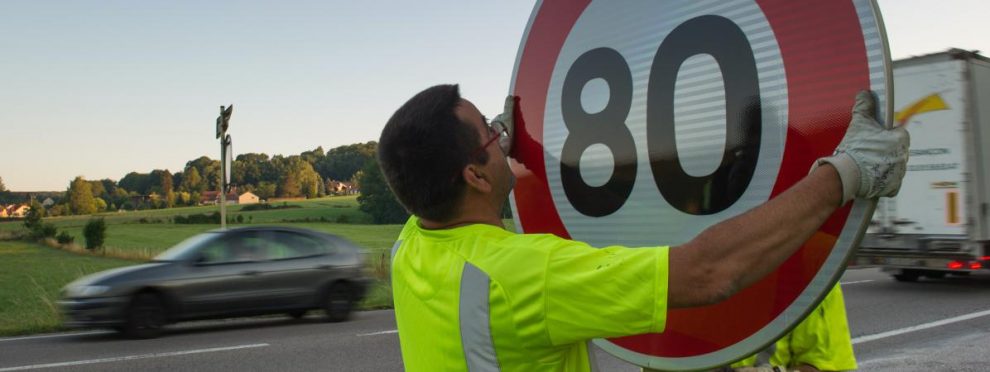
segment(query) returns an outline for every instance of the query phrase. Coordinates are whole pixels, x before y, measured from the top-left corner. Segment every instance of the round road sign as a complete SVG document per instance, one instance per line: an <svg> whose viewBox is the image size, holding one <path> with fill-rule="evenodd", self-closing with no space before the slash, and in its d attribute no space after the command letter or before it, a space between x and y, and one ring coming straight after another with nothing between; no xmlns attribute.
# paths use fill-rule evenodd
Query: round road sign
<svg viewBox="0 0 990 372"><path fill-rule="evenodd" d="M870 0L799 2L784 0L692 1L583 1L543 1L536 5L519 50L511 90L519 99L512 167L518 181L511 198L517 228L525 232L547 232L597 245L655 246L684 244L709 226L739 214L780 194L806 175L814 159L832 153L845 131L856 91L872 88L879 96L882 117L889 116L889 57L876 3ZM854 244L859 240L872 211L872 202L860 200L836 212L797 253L764 279L718 305L669 311L665 332L595 341L610 353L638 365L669 370L696 369L722 365L765 347L796 324L834 285Z"/></svg>

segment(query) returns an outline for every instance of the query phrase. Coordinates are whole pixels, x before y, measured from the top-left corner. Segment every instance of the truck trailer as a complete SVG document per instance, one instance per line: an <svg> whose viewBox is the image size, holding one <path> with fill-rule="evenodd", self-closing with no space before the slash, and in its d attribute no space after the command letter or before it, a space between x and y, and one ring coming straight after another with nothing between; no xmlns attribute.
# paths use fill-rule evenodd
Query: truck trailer
<svg viewBox="0 0 990 372"><path fill-rule="evenodd" d="M944 52L893 61L894 100L895 104L894 125L904 126L911 135L910 156L905 177L898 196L890 198L881 198L854 260L854 264L879 266L897 280L912 282L922 277L941 279L947 275L967 275L975 271L990 269L990 217L988 211L990 200L990 60L975 51L952 49Z"/></svg>

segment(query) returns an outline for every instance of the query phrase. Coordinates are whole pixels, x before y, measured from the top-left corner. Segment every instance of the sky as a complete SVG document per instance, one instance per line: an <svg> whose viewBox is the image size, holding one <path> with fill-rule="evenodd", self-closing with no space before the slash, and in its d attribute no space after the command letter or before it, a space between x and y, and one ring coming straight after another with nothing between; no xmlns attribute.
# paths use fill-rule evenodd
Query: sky
<svg viewBox="0 0 990 372"><path fill-rule="evenodd" d="M323 146L324 150L347 144L377 140L383 125L396 108L418 91L439 83L460 83L462 95L490 117L501 111L502 99L507 95L519 44L535 2L516 0L492 1L457 0L389 1L286 0L282 1L32 1L0 0L0 179L12 191L64 191L73 177L118 180L129 172L165 169L179 173L187 161L203 156L219 158L219 143L215 136L215 121L221 105L235 104L229 130L235 154L251 152L291 155ZM990 28L983 18L990 13L990 2L982 0L879 0L894 59L946 50L951 47L990 52Z"/></svg>

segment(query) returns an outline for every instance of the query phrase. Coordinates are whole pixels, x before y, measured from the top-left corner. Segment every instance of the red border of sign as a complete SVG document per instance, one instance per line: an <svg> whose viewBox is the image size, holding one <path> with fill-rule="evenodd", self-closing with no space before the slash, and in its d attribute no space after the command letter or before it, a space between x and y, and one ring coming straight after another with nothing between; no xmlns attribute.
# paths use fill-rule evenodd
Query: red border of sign
<svg viewBox="0 0 990 372"><path fill-rule="evenodd" d="M838 143L850 118L849 111L855 92L870 88L869 70L859 18L852 2L795 2L784 0L757 0L777 38L785 68L788 87L789 122L783 160L771 197L775 197L804 177L814 159L831 153ZM772 321L794 302L819 270L831 251L850 211L848 206L835 213L807 243L775 272L726 301L716 305L691 309L669 310L665 333L633 336L609 340L626 349L651 356L675 358L696 356L717 351L745 339ZM517 134L513 168L518 179L514 194L517 220L525 232L551 233L566 238L570 237L553 203L544 167L543 134L543 115L552 72L561 49L571 29L591 1L544 1L532 19L517 67L513 94L520 97L516 121L523 130Z"/></svg>

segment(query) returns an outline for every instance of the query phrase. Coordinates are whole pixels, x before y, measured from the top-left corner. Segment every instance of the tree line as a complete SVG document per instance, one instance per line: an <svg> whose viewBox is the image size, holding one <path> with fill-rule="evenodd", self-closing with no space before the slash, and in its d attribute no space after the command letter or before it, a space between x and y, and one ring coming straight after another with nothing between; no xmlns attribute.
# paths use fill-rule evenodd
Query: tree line
<svg viewBox="0 0 990 372"><path fill-rule="evenodd" d="M321 147L290 156L249 153L238 155L232 163L230 184L236 187L239 192L252 192L262 199L303 197L312 198L331 194L331 182L347 182L358 184L365 168L378 173L377 165L373 162L378 143L371 141L341 146L326 151ZM204 156L187 162L181 171L173 173L167 169L156 169L146 173L130 172L117 181L111 179L87 180L81 176L72 180L63 198L53 205L48 206L45 214L51 216L75 214L89 214L111 210L157 209L199 204L205 192L218 190L220 181L220 161Z"/></svg>

